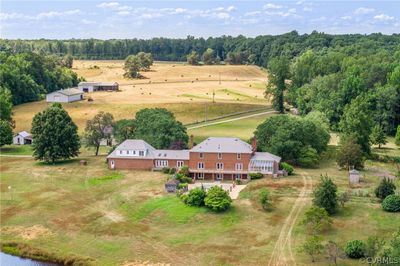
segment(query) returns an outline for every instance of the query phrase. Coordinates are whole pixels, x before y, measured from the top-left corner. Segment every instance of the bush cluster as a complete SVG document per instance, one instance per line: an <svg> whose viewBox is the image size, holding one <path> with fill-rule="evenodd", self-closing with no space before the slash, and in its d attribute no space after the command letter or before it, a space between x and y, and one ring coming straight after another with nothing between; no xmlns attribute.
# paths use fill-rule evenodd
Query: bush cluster
<svg viewBox="0 0 400 266"><path fill-rule="evenodd" d="M345 251L346 255L350 258L356 259L363 258L365 255L366 246L364 242L360 240L353 240L346 243Z"/></svg>
<svg viewBox="0 0 400 266"><path fill-rule="evenodd" d="M289 163L282 162L281 165L282 170L284 170L289 174L287 175L292 175L294 173L294 169L292 165L288 164Z"/></svg>
<svg viewBox="0 0 400 266"><path fill-rule="evenodd" d="M388 212L400 212L400 196L392 194L392 195L387 196L383 201L382 204L383 211L384 210Z"/></svg>
<svg viewBox="0 0 400 266"><path fill-rule="evenodd" d="M250 173L249 175L251 180L261 179L264 175L261 173Z"/></svg>
<svg viewBox="0 0 400 266"><path fill-rule="evenodd" d="M231 206L232 200L229 195L229 193L218 186L213 186L207 192L201 188L196 188L192 190L187 194L180 195L181 200L186 204L190 206L197 206L195 207L205 206L213 211L217 212L221 212L226 210Z"/></svg>

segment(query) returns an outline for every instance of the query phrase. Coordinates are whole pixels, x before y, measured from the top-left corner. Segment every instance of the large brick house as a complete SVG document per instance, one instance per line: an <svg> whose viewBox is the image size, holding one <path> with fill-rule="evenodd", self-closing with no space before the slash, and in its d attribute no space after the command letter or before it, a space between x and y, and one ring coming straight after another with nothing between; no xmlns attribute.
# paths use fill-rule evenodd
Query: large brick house
<svg viewBox="0 0 400 266"><path fill-rule="evenodd" d="M221 180L248 179L248 173L262 173L266 175L273 175L277 174L278 169L281 158L275 155L265 152L256 152L256 141L254 140L251 145L237 138L230 138L210 137L189 150L157 150L143 140L127 140L120 144L107 158L108 165L110 169L131 169L154 170L161 169L165 167L174 168L178 169L184 166L188 166L191 177L198 179Z"/></svg>

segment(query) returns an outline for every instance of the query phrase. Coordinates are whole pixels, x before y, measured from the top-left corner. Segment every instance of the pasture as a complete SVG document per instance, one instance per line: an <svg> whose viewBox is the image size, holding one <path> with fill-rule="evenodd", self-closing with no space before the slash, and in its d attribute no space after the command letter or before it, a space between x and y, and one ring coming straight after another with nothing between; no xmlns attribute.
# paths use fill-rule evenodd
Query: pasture
<svg viewBox="0 0 400 266"><path fill-rule="evenodd" d="M303 176L309 177L314 188L322 173L331 176L341 191L352 190L352 200L333 217L333 228L324 234L324 241L333 240L342 246L350 239L365 239L369 236L376 235L387 238L399 227L400 218L398 214L383 212L373 193L381 177L396 170L393 164L367 161L360 185L350 188L347 181L347 171L339 170L335 165L333 155L336 146L331 146L317 169L295 169L297 175L278 179L266 178L253 181L244 189L229 211L221 214L216 214L204 209L185 206L176 196L165 193L163 186L168 176L159 172L135 171L112 171L107 169L104 156L93 157L93 152L83 149L79 158L54 165L39 163L30 158L1 157L1 241L3 245L18 244L24 247L24 252L40 253L45 258L73 258L99 265L123 265L129 262L142 263L147 262L180 265L268 265L280 237L282 229L303 186ZM311 204L311 190L301 200L304 204L295 220L289 219L293 226L287 237L292 255L297 265L309 265L311 258L297 250L305 238L305 229L301 222L303 213ZM258 202L258 190L265 187L270 191L273 199L273 207L270 211L264 212ZM317 256L315 265L328 265L325 253ZM339 260L340 265L363 265L357 260ZM27 153L26 149L10 147L7 151L11 155L13 151ZM392 143L388 143L385 148L398 155L400 150L392 149ZM290 254L286 247L281 255L290 262ZM80 158L88 161L88 166L79 166Z"/></svg>
<svg viewBox="0 0 400 266"><path fill-rule="evenodd" d="M86 100L78 102L62 104L82 132L87 120L91 118L99 111L111 112L117 120L125 118L132 118L138 110L148 107L161 107L169 109L176 115L177 119L185 123L189 123L204 119L206 111L209 119L228 114L262 108L268 104L263 95L267 78L266 71L256 66L191 66L180 63L172 63L156 62L149 72L142 72L144 79L130 79L124 78L123 61L75 61L73 69L78 75L83 77L88 81L119 82L121 91L115 92L97 92L85 94L86 99L91 96L92 102ZM49 105L44 101L18 105L13 109L16 126L15 131L30 130L32 117Z"/></svg>

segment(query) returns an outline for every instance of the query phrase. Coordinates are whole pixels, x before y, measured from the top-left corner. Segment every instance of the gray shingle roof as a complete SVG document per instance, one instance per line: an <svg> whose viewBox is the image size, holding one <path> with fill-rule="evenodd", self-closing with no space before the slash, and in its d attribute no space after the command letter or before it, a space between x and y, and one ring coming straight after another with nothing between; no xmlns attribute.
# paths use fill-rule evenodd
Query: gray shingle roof
<svg viewBox="0 0 400 266"><path fill-rule="evenodd" d="M155 156L153 157L156 159L163 159L182 160L189 160L189 150L155 150L154 153Z"/></svg>
<svg viewBox="0 0 400 266"><path fill-rule="evenodd" d="M19 135L25 138L28 137L30 137L32 135L26 131L22 131L17 134L18 135Z"/></svg>
<svg viewBox="0 0 400 266"><path fill-rule="evenodd" d="M282 157L277 156L267 152L255 152L253 156L252 155L251 160L258 160L275 161L280 162L281 158Z"/></svg>
<svg viewBox="0 0 400 266"><path fill-rule="evenodd" d="M252 153L252 149L251 145L237 138L221 137L210 137L194 147L189 151L195 152L224 153Z"/></svg>
<svg viewBox="0 0 400 266"><path fill-rule="evenodd" d="M80 94L82 94L84 93L80 90L76 88L68 88L70 89L59 90L51 93L51 94L56 93L60 93L64 95L69 96Z"/></svg>
<svg viewBox="0 0 400 266"><path fill-rule="evenodd" d="M112 153L107 156L107 158L121 158L140 159L153 159L154 157L155 148L143 140L135 139L128 139L121 143ZM120 150L146 150L148 151L145 156L137 157L128 156L118 155L115 153Z"/></svg>

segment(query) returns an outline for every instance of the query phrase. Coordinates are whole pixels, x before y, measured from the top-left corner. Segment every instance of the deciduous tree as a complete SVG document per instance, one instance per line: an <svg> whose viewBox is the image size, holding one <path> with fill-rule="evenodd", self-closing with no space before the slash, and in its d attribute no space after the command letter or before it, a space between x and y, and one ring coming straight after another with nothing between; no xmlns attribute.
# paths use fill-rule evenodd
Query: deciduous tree
<svg viewBox="0 0 400 266"><path fill-rule="evenodd" d="M387 143L386 136L386 135L382 127L378 125L377 125L373 127L370 138L371 140L371 144L376 145L378 145L378 148L381 148L381 145L385 145Z"/></svg>
<svg viewBox="0 0 400 266"><path fill-rule="evenodd" d="M5 120L0 120L0 147L4 145L11 144L12 144L13 135L11 126L9 122Z"/></svg>
<svg viewBox="0 0 400 266"><path fill-rule="evenodd" d="M136 55L129 55L125 60L124 68L125 72L124 76L131 78L136 78L140 77L140 73L138 72L141 70L141 66L142 67L140 58Z"/></svg>
<svg viewBox="0 0 400 266"><path fill-rule="evenodd" d="M84 137L87 147L94 147L96 157L98 154L100 145L102 141L106 141L108 143L112 141L112 136L114 123L114 119L112 114L101 111L93 117L94 118L87 121L85 131Z"/></svg>
<svg viewBox="0 0 400 266"><path fill-rule="evenodd" d="M353 136L341 136L340 138L340 142L338 151L336 156L336 160L339 166L344 167L347 169L349 169L353 167L357 169L362 169L363 167L364 160L361 148L362 147L358 144Z"/></svg>
<svg viewBox="0 0 400 266"><path fill-rule="evenodd" d="M301 245L300 250L300 251L305 253L309 255L311 258L311 260L314 264L315 260L315 256L322 253L324 247L322 244L322 238L321 236L313 235L311 236L307 236L306 241Z"/></svg>
<svg viewBox="0 0 400 266"><path fill-rule="evenodd" d="M186 129L181 122L176 120L174 114L166 109L162 108L145 108L136 113L134 124L135 131L134 134L135 138L144 140L156 148L161 149L167 149L174 143L178 141L182 141L187 147L188 140L189 138L187 134Z"/></svg>
<svg viewBox="0 0 400 266"><path fill-rule="evenodd" d="M34 140L33 145L33 155L36 160L43 160L46 162L50 162L55 163L55 161L66 159L77 156L79 152L80 144L79 137L77 132L78 128L77 127L68 114L59 103L54 103L43 111L36 114L33 119L32 124L32 136Z"/></svg>
<svg viewBox="0 0 400 266"><path fill-rule="evenodd" d="M265 92L266 96L272 96L272 101L274 109L280 112L280 113L284 113L284 92L287 88L286 84L286 80L290 77L289 65L289 61L287 57L278 57L271 60L268 67L269 71L269 76L268 81L267 88Z"/></svg>

